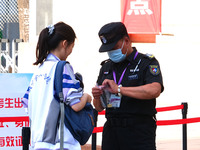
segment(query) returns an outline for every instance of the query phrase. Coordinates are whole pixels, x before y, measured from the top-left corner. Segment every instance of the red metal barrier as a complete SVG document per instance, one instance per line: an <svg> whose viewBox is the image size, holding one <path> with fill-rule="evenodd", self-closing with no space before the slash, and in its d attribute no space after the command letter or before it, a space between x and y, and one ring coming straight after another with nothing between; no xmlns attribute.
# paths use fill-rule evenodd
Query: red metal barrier
<svg viewBox="0 0 200 150"><path fill-rule="evenodd" d="M157 125L160 126L166 125L164 126L169 125L178 125L182 124L195 123L200 122L200 117L196 117L198 118L193 118L183 119L169 120L161 120L157 121Z"/></svg>
<svg viewBox="0 0 200 150"><path fill-rule="evenodd" d="M161 120L157 121L157 125L159 126L168 125L177 125L184 124L193 123L200 122L200 117L198 117L196 118L181 119L171 120ZM184 105L182 104L183 105L178 105L174 106L164 107L156 108L157 112L169 111L181 109L184 109ZM92 132L94 133L98 133L103 131L103 127L95 127L94 131ZM105 115L105 110L101 112L98 112L98 115Z"/></svg>
<svg viewBox="0 0 200 150"><path fill-rule="evenodd" d="M165 107L156 108L157 112L170 111L174 110L178 110L181 109L182 111L182 118L184 119L168 120L161 120L157 121L157 125L159 126L168 125L178 125L182 124L183 126L183 150L187 150L187 124L190 123L195 123L200 122L200 117L194 118L188 118L187 120L187 113L188 105L187 103L183 103L180 105ZM95 127L93 131L93 135L96 137L96 133L104 132L103 131L103 127ZM92 141L92 150L96 150L96 138L95 138L93 138ZM96 120L98 115L105 115L105 111L102 111L97 113Z"/></svg>
<svg viewBox="0 0 200 150"><path fill-rule="evenodd" d="M174 106L164 107L156 108L157 112L170 111L174 110L183 109L184 107L183 103L182 105L178 105ZM100 112L98 112L98 115L105 115L105 110L104 110Z"/></svg>
<svg viewBox="0 0 200 150"><path fill-rule="evenodd" d="M183 119L169 120L161 120L157 121L157 125L159 126L174 125L186 124L191 123L195 123L200 122L200 117L196 117L198 118L193 118ZM98 133L103 131L103 127L95 127L93 133Z"/></svg>

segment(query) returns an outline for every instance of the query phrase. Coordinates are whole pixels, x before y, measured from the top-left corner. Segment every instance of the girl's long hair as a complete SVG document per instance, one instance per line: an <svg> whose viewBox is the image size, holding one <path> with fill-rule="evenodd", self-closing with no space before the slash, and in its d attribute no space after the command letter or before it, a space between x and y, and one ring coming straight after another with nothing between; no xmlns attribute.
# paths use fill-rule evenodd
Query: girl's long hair
<svg viewBox="0 0 200 150"><path fill-rule="evenodd" d="M76 36L74 31L71 26L68 25L63 22L60 22L54 25L54 27L53 32L49 32L49 28L48 27L43 29L40 34L39 37L38 42L36 48L36 62L32 64L36 65L41 64L42 64L47 57L47 56L50 52L52 50L56 49L60 42L64 40L67 40L68 44L69 45L73 43L74 43Z"/></svg>

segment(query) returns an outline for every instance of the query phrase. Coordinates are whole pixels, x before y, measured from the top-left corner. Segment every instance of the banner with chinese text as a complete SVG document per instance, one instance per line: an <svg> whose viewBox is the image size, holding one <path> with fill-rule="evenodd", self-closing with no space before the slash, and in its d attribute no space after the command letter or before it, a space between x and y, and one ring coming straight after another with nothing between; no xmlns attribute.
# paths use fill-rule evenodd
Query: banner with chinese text
<svg viewBox="0 0 200 150"><path fill-rule="evenodd" d="M129 34L159 34L160 31L161 33L161 0L121 0L121 4L122 10L121 15L122 13L122 21L126 26Z"/></svg>
<svg viewBox="0 0 200 150"><path fill-rule="evenodd" d="M0 150L21 150L22 148L22 140L21 131L23 126L29 126L29 123L27 119L27 114L21 103L21 100L28 87L30 81L32 76L32 74L0 74Z"/></svg>

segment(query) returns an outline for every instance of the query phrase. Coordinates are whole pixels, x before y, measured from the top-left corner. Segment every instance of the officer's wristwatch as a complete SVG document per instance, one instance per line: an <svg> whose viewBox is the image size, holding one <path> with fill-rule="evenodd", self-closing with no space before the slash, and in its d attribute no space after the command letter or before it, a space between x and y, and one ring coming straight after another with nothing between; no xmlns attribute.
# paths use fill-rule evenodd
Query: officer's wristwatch
<svg viewBox="0 0 200 150"><path fill-rule="evenodd" d="M119 86L118 84L118 96L122 97L120 96L122 96L121 93L120 88L122 87L121 83Z"/></svg>

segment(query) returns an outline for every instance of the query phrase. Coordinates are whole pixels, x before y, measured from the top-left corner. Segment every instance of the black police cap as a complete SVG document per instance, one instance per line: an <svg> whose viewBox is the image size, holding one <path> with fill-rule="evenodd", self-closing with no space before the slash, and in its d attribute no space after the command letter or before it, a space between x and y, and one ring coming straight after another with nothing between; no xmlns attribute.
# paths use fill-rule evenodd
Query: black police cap
<svg viewBox="0 0 200 150"><path fill-rule="evenodd" d="M123 36L127 35L128 36L127 30L125 26L122 22L111 22L113 23L109 23L103 26L100 30L98 34L102 43L101 48L100 46L99 52L106 52L112 50L115 45L116 45L119 40L123 38Z"/></svg>

